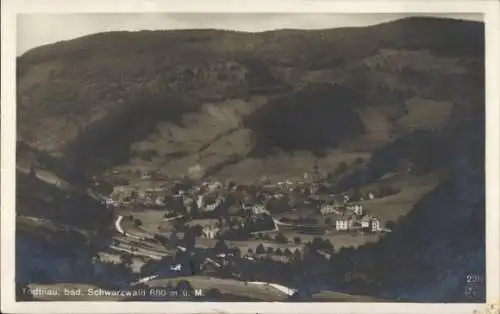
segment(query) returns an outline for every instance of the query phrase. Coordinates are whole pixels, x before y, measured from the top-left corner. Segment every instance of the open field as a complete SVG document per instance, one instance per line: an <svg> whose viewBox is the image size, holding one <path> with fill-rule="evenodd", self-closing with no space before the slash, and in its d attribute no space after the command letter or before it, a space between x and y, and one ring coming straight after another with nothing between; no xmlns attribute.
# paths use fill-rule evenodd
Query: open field
<svg viewBox="0 0 500 314"><path fill-rule="evenodd" d="M440 174L431 174L423 177L397 176L380 181L374 184L363 187L363 189L370 190L373 186L388 185L395 186L401 188L401 192L397 194L377 199L371 200L360 201L359 204L363 205L364 209L373 215L378 217L382 222L397 221L402 216L406 215L421 198L435 187L440 181Z"/></svg>
<svg viewBox="0 0 500 314"><path fill-rule="evenodd" d="M264 284L258 285L244 282L232 279L225 279L201 276L192 276L190 277L181 277L165 279L155 279L149 282L147 286L154 287L161 287L169 282L175 285L182 280L187 280L194 289L202 289L205 293L210 289L217 289L222 293L226 293L239 296L247 297L264 301L278 302L285 301L288 296L284 293L270 286ZM382 299L367 296L357 295L353 295L332 291L322 291L312 294L312 300L322 302L383 302Z"/></svg>
<svg viewBox="0 0 500 314"><path fill-rule="evenodd" d="M287 295L271 287L263 285L259 285L245 284L245 282L232 279L226 279L201 276L191 276L189 277L180 277L164 279L155 279L149 282L147 286L154 287L160 287L167 284L169 282L173 283L174 287L180 280L187 280L194 289L202 289L205 293L210 289L217 289L221 292L236 295L244 296L257 299L264 301L282 301L286 299Z"/></svg>
<svg viewBox="0 0 500 314"><path fill-rule="evenodd" d="M370 157L370 153L338 149L332 149L325 152L325 157L320 158L307 151L296 151L290 154L282 153L268 156L262 159L252 158L247 158L242 161L224 168L217 176L223 179L233 179L239 182L253 182L259 179L264 175L273 179L287 178L293 180L297 179L301 181L304 172L311 172L315 163L318 165L320 171L324 171L328 169L333 169L341 162L351 162L358 158L366 159ZM288 163L282 163L285 158Z"/></svg>

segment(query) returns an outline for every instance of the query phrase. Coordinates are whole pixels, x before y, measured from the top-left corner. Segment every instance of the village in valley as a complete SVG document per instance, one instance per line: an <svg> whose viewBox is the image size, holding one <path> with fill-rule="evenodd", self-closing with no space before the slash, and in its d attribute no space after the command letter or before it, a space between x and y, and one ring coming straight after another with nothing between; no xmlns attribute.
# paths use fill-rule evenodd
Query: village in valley
<svg viewBox="0 0 500 314"><path fill-rule="evenodd" d="M114 186L111 194L102 198L102 202L115 213L114 229L116 234L107 249L102 250L98 258L105 262L126 263L135 274L138 283L155 285L155 280L183 276L212 276L218 278L230 278L246 282L272 284L282 288L295 283L291 279L277 274L286 274L286 269L305 260L305 254L312 254L327 261L331 255L344 247L353 247L371 241L391 231L380 218L370 213L370 202L376 199L375 191L365 195L358 193L331 193L331 188L326 179L304 173L304 180L271 182L268 177L252 184L238 184L232 181L222 182L213 179L203 180L194 180L183 178L162 181L153 185L147 175L142 181L149 184ZM263 263L277 263L284 271L269 272L275 267L259 267ZM307 267L303 273L311 275L312 268ZM285 291L291 298L295 291Z"/></svg>

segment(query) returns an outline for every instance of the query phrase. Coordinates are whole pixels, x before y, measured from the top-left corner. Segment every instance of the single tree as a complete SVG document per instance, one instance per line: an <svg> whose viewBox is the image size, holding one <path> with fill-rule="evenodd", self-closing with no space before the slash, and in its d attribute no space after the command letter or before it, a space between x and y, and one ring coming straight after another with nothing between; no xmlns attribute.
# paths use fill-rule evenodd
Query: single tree
<svg viewBox="0 0 500 314"><path fill-rule="evenodd" d="M275 237L275 241L278 243L288 243L288 239L287 239L282 232L278 232Z"/></svg>
<svg viewBox="0 0 500 314"><path fill-rule="evenodd" d="M323 245L323 241L322 239L318 237L314 237L312 243L311 242L311 247L314 249L321 249Z"/></svg>
<svg viewBox="0 0 500 314"><path fill-rule="evenodd" d="M346 170L347 172L348 167L347 163L344 161L343 161L339 163L334 171L334 175L338 176L339 175L343 174Z"/></svg>
<svg viewBox="0 0 500 314"><path fill-rule="evenodd" d="M229 249L229 247L225 241L221 239L219 239L216 244L214 248L215 252L219 253L223 253L228 251Z"/></svg>
<svg viewBox="0 0 500 314"><path fill-rule="evenodd" d="M242 253L240 249L239 248L235 248L233 251L234 256L238 259L240 259L242 255Z"/></svg>
<svg viewBox="0 0 500 314"><path fill-rule="evenodd" d="M328 251L332 251L334 247L330 240L328 239L324 239L323 242L322 248Z"/></svg>
<svg viewBox="0 0 500 314"><path fill-rule="evenodd" d="M299 249L298 248L296 249L295 250L293 254L294 260L299 261L302 259L302 255Z"/></svg>
<svg viewBox="0 0 500 314"><path fill-rule="evenodd" d="M261 243L257 246L256 251L257 254L261 254L265 253L265 249L262 243Z"/></svg>
<svg viewBox="0 0 500 314"><path fill-rule="evenodd" d="M189 231L185 232L184 239L184 243L187 248L194 248L196 243L196 238L193 232L191 230L193 229L189 229L187 230Z"/></svg>

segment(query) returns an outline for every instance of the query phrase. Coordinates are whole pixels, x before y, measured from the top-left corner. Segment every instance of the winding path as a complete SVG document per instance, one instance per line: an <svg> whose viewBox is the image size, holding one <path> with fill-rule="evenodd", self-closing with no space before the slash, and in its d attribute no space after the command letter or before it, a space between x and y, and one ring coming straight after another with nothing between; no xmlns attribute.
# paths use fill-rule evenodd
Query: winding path
<svg viewBox="0 0 500 314"><path fill-rule="evenodd" d="M116 220L115 221L115 227L118 232L123 235L125 235L125 233L122 227L121 226L121 222L123 218L123 216L119 215L118 215Z"/></svg>

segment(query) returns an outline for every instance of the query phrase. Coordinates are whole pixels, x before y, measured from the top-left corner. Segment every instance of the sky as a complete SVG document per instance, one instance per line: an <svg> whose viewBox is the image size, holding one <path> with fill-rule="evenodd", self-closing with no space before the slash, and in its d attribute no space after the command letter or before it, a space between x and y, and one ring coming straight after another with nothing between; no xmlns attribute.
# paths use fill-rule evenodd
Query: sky
<svg viewBox="0 0 500 314"><path fill-rule="evenodd" d="M331 28L365 26L377 24L419 14L379 13L375 14L301 13L166 13L139 13L135 14L123 13L103 13L53 14L37 13L35 14L19 14L17 18L17 52L18 56L33 48L43 45L71 39L95 33L113 31L165 30L170 29L198 29L209 28L255 32L286 28L301 29L322 29ZM451 13L449 14L422 14L420 15L482 21L482 14Z"/></svg>

